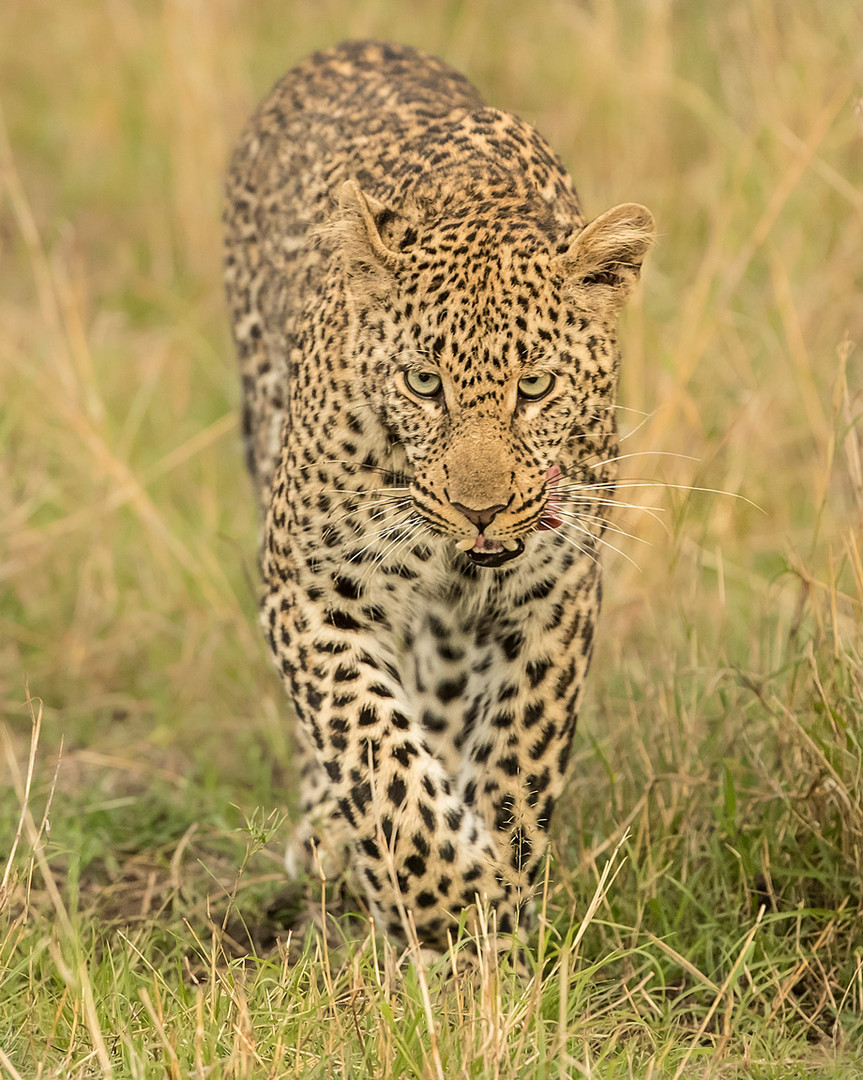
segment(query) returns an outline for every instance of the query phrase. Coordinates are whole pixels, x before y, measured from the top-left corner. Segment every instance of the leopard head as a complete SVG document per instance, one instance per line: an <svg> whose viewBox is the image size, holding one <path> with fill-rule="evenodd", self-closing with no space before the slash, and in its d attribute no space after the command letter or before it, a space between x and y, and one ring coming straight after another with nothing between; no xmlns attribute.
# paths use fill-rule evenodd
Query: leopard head
<svg viewBox="0 0 863 1080"><path fill-rule="evenodd" d="M404 455L414 506L432 532L451 541L478 565L498 566L520 555L529 534L563 524L559 487L612 475L616 441L614 405L618 365L616 317L639 276L642 260L653 239L653 217L640 204L619 205L585 226L580 223L560 237L545 207L526 205L523 199L466 200L443 207L396 213L366 196L355 181L348 181L341 194L341 240L351 309L352 399L374 413L390 445Z"/></svg>

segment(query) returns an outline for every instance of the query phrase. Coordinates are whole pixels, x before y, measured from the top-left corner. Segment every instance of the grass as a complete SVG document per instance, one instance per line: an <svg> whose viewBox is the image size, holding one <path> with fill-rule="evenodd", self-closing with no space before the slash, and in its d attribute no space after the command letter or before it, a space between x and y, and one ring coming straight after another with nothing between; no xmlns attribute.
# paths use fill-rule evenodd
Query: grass
<svg viewBox="0 0 863 1080"><path fill-rule="evenodd" d="M861 236L860 20L852 5L733 0L725 5L473 2L147 2L10 0L0 50L0 709L0 1077L350 1077L853 1078L863 1071L863 506ZM281 852L290 827L292 781L285 705L255 625L255 514L237 443L237 384L219 282L219 201L226 154L245 116L273 78L312 47L364 34L414 41L465 69L490 100L537 123L570 166L590 213L633 198L653 208L662 234L624 328L623 412L630 487L621 490L624 558L612 557L601 640L577 740L571 790L559 813L533 981L519 982L484 959L476 973L447 980L438 967L372 938L338 949L317 935L291 942L280 929Z"/></svg>

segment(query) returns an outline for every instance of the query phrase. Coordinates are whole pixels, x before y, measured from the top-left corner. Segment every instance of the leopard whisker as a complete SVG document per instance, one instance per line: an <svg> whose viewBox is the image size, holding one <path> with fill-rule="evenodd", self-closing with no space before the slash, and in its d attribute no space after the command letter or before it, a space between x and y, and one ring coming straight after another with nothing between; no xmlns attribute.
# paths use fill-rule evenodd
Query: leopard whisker
<svg viewBox="0 0 863 1080"><path fill-rule="evenodd" d="M594 490L626 488L636 489L641 488L660 487L673 490L679 490L696 493L706 493L730 497L741 501L765 514L765 510L751 499L737 492L692 485L680 484L657 480L643 480L638 478L633 481L617 480L612 484L590 485L580 485L582 490Z"/></svg>
<svg viewBox="0 0 863 1080"><path fill-rule="evenodd" d="M580 526L574 522L565 522L557 529L564 528L575 529L579 532L591 537L597 543L613 551L628 561L640 572L643 571L637 562L614 545L600 537L597 536L587 529Z"/></svg>
<svg viewBox="0 0 863 1080"><path fill-rule="evenodd" d="M598 495L594 495L593 492L604 490L596 485L573 484L558 489L558 494L561 494L566 501L577 501L588 502L598 505L605 505L625 509L652 511L659 513L663 513L667 511L666 507L647 506L624 501L617 498L604 498ZM607 490L615 491L614 486L610 485ZM585 491L589 493L585 495L578 494Z"/></svg>
<svg viewBox="0 0 863 1080"><path fill-rule="evenodd" d="M396 526L390 526L377 535L382 539L386 534L390 534L395 527L406 530L384 549L376 554L360 579L361 583L365 584L368 579L379 567L384 560L398 551L400 546L405 546L421 530L425 523L419 515L414 514Z"/></svg>
<svg viewBox="0 0 863 1080"><path fill-rule="evenodd" d="M559 528L554 531L554 535L572 546L581 554L585 556L599 566L599 560L596 554L587 549L575 540L568 536Z"/></svg>
<svg viewBox="0 0 863 1080"><path fill-rule="evenodd" d="M374 508L375 512L369 515L369 521L375 521L406 506L410 505L413 500L409 498L403 498L390 505ZM369 509L364 506L356 506L348 510L338 518L328 523L327 530L331 529L360 512Z"/></svg>
<svg viewBox="0 0 863 1080"><path fill-rule="evenodd" d="M587 484L589 483L579 482L568 484L558 486L558 491L600 491L605 490L613 492L616 491L618 484L614 481Z"/></svg>
<svg viewBox="0 0 863 1080"><path fill-rule="evenodd" d="M402 511L401 519L391 523L368 537L365 544L360 548L349 556L348 561L357 562L368 552L377 541L384 538L389 531L403 526L410 520L413 515L413 511L409 509Z"/></svg>
<svg viewBox="0 0 863 1080"><path fill-rule="evenodd" d="M399 494L387 495L371 499L355 498L355 492L347 495L338 501L334 509L338 510L347 507L345 517L349 517L364 511L383 509L392 509L412 504L413 500L410 495Z"/></svg>
<svg viewBox="0 0 863 1080"><path fill-rule="evenodd" d="M656 414L657 410L646 411L624 406L617 405L609 407L618 411L632 413L641 416L641 419L632 430L621 436L619 442L624 442L641 430Z"/></svg>
<svg viewBox="0 0 863 1080"><path fill-rule="evenodd" d="M592 465L588 466L591 469L599 468L603 465L643 456L666 456L688 461L699 462L702 460L694 456L680 453L654 450L649 450L645 451L638 451L604 459Z"/></svg>
<svg viewBox="0 0 863 1080"><path fill-rule="evenodd" d="M402 513L402 518L385 525L379 529L373 539L376 540L386 540L396 533L401 534L406 527L412 526L419 517L414 510ZM374 561L381 557L384 553L378 552L374 557Z"/></svg>
<svg viewBox="0 0 863 1080"><path fill-rule="evenodd" d="M589 521L594 522L601 526L605 530L610 531L634 541L653 546L649 540L636 534L630 533L614 524L605 518L591 515L582 515L575 512L559 509L555 512L563 517L568 518L575 522L585 522Z"/></svg>
<svg viewBox="0 0 863 1080"><path fill-rule="evenodd" d="M358 497L354 492L337 501L337 509L351 504L351 512L357 512L361 510L372 509L383 506L400 505L406 505L413 502L413 498L409 494L395 493L391 495L382 495L376 498L366 499Z"/></svg>
<svg viewBox="0 0 863 1080"><path fill-rule="evenodd" d="M617 500L592 497L581 497L569 495L562 503L582 516L575 505L580 503L592 508L608 507L617 510L637 511L646 514L661 525L667 534L670 534L666 523L659 515L667 510L663 507L654 507L624 502Z"/></svg>
<svg viewBox="0 0 863 1080"><path fill-rule="evenodd" d="M616 436L616 431L614 427L609 428L589 429L577 433L573 432L568 434L566 438L567 442L590 439L591 438L601 438L605 436Z"/></svg>
<svg viewBox="0 0 863 1080"><path fill-rule="evenodd" d="M320 468L329 464L349 466L356 471L367 471L380 473L384 475L403 480L408 479L404 471L376 465L354 459L334 459L328 458L320 462L297 466L299 471L306 471L316 468Z"/></svg>
<svg viewBox="0 0 863 1080"><path fill-rule="evenodd" d="M320 490L325 493L343 493L361 498L374 497L385 497L392 495L403 493L409 493L410 488L406 486L388 486L383 488L357 489L334 487L325 487Z"/></svg>
<svg viewBox="0 0 863 1080"><path fill-rule="evenodd" d="M388 508L386 513L396 512L401 514L400 518L387 524L384 524L371 534L365 537L365 542L361 548L348 552L350 538L346 538L343 542L343 562L362 563L366 561L365 557L377 542L387 539L394 531L402 529L411 522L412 512L403 508L399 511ZM361 584L365 584L368 574L364 571L359 578ZM376 552L371 561L373 565L381 556L381 552ZM385 518L387 514L383 513L378 516Z"/></svg>
<svg viewBox="0 0 863 1080"><path fill-rule="evenodd" d="M558 489L558 492L563 492L567 500L578 500L600 505L614 506L625 509L646 510L653 510L660 513L666 512L667 508L663 507L648 507L641 504L630 503L614 498L604 498L590 494L585 496L572 493L584 491L592 492L601 489L594 486L589 487L580 484Z"/></svg>
<svg viewBox="0 0 863 1080"><path fill-rule="evenodd" d="M574 511L582 520L594 521L601 523L605 523L607 527L611 527L611 519L600 514L596 515L590 515L576 510ZM660 525L666 535L671 535L670 531L666 522L655 514L651 512L651 508L647 507L636 507L636 509L644 510L650 517ZM642 539L634 534L626 533L624 529L624 535L630 535L637 539ZM616 504L611 505L616 507ZM616 529L615 531L621 531Z"/></svg>
<svg viewBox="0 0 863 1080"><path fill-rule="evenodd" d="M402 528L407 524L413 524L413 517L408 517L405 521L397 522L386 526L380 530L378 534L379 538L387 538Z"/></svg>

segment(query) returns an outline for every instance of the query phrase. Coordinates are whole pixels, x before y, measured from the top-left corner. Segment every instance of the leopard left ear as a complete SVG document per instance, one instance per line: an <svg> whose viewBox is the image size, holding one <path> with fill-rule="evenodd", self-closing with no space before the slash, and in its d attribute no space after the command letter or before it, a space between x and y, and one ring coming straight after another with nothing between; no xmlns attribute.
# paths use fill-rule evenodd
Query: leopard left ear
<svg viewBox="0 0 863 1080"><path fill-rule="evenodd" d="M365 193L357 181L352 179L345 182L340 190L338 231L349 267L355 272L366 270L384 269L394 273L404 259L402 255L386 246L380 232L383 223L393 217L392 212L382 204Z"/></svg>
<svg viewBox="0 0 863 1080"><path fill-rule="evenodd" d="M655 239L655 225L652 213L641 204L627 203L613 208L585 226L574 238L567 249L552 259L552 268L562 275L572 289L585 292L585 303L593 307L607 308L612 313L621 307L629 295L639 276L642 263L647 251Z"/></svg>

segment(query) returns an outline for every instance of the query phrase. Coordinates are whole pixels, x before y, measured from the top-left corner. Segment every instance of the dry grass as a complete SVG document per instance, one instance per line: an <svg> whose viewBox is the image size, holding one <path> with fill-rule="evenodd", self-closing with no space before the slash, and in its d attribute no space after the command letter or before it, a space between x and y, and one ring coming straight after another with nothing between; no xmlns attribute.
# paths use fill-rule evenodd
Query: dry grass
<svg viewBox="0 0 863 1080"><path fill-rule="evenodd" d="M243 4L236 0L8 2L0 54L0 706L5 714L0 786L0 1001L0 1076L709 1077L859 1076L863 1018L863 678L860 631L863 589L862 339L861 20L853 5L741 0L718 6L557 1L388 4L383 0ZM569 163L590 212L633 198L653 208L662 234L626 323L622 401L627 475L619 546L638 566L613 556L603 631L544 907L536 980L522 985L489 963L453 981L370 937L347 949L286 941L270 906L280 893L281 806L291 787L283 702L254 623L254 510L236 442L237 389L219 282L219 208L225 157L243 119L270 81L311 48L348 36L399 37L439 53L472 76L490 100L535 122Z"/></svg>

